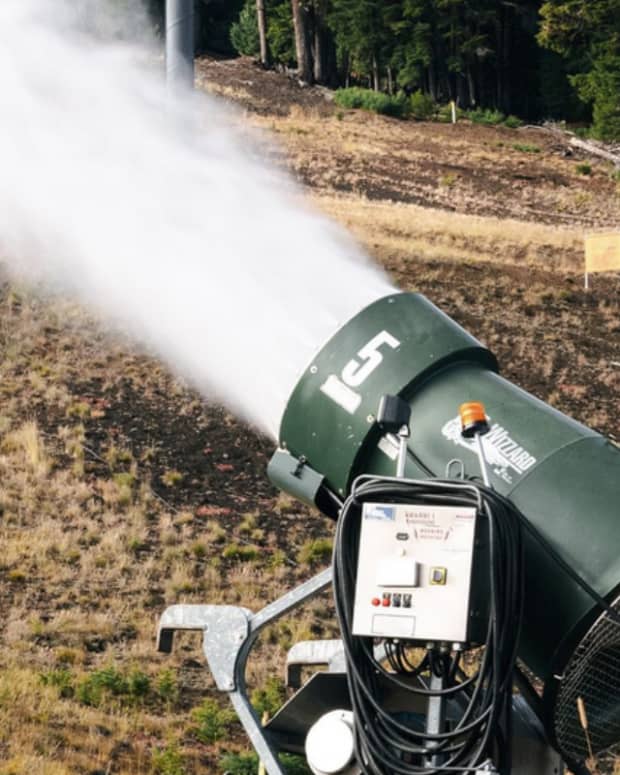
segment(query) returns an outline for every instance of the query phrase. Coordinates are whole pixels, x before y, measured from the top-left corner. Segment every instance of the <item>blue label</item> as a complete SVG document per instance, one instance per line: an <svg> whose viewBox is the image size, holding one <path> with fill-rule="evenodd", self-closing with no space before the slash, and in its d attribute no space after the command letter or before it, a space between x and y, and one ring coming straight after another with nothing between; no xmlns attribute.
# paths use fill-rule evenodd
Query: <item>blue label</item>
<svg viewBox="0 0 620 775"><path fill-rule="evenodd" d="M371 504L367 504L365 508L364 515L365 519L371 519L391 521L395 521L396 507L384 506Z"/></svg>

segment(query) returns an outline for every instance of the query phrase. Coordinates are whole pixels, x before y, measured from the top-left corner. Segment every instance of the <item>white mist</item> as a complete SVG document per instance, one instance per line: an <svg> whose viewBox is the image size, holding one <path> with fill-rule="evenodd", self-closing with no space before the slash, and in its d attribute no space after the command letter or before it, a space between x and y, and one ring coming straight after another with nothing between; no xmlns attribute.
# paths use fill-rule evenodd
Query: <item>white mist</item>
<svg viewBox="0 0 620 775"><path fill-rule="evenodd" d="M260 163L246 133L235 130L230 109L211 97L190 97L167 112L161 72L149 70L143 48L110 42L109 31L146 29L146 20L134 12L131 19L120 19L106 0L73 3L68 0L2 0L0 7L0 250L12 274L32 277L76 295L152 350L209 397L215 397L275 436L284 406L295 380L324 341L363 306L392 290L390 284L341 229L303 205L299 193L289 180Z"/></svg>

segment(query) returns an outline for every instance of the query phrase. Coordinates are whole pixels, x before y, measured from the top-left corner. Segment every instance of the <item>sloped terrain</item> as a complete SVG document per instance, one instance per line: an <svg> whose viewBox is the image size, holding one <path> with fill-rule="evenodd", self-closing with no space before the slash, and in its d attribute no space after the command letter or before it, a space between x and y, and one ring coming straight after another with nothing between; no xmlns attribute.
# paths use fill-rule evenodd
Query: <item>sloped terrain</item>
<svg viewBox="0 0 620 775"><path fill-rule="evenodd" d="M155 653L155 625L165 605L181 602L229 602L257 608L329 562L331 523L274 491L264 473L274 445L203 396L198 396L133 343L106 331L75 304L3 282L0 295L0 572L3 627L0 635L0 774L215 773L221 769L223 751L241 752L248 746L205 670L197 636L185 635L169 658ZM619 201L613 170L595 161L589 175L578 174L577 161L540 131L420 124L337 110L322 91L302 88L282 74L264 72L246 60L204 60L199 67L202 83L244 107L241 119L276 136L268 154L298 177L314 204L350 228L403 289L421 291L496 351L504 375L564 411L620 442L617 408L620 395L620 278L595 276L591 292L584 291L581 269L583 229L617 224ZM278 682L286 649L298 639L336 634L328 594L268 630L251 665L250 683L267 690L254 696L260 710L270 710L281 695ZM513 148L528 143L539 148L534 153Z"/></svg>

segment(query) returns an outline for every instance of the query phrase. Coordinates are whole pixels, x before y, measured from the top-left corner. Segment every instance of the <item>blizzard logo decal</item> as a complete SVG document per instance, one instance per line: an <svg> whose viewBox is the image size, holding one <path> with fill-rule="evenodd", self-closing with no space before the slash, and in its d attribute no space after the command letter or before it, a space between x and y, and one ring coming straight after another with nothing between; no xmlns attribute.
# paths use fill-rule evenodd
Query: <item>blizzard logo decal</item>
<svg viewBox="0 0 620 775"><path fill-rule="evenodd" d="M521 475L534 466L538 460L522 447L512 438L507 430L497 423L491 424L491 430L482 439L486 459L495 474L508 483L512 483L511 472ZM457 416L446 423L442 429L442 435L446 438L476 454L477 454L476 441L462 438L460 417Z"/></svg>

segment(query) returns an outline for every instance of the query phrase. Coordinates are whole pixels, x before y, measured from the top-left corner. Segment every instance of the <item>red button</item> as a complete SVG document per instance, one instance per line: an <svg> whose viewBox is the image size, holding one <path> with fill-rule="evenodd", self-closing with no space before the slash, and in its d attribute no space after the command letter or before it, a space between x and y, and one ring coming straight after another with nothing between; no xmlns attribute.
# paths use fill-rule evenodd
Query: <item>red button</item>
<svg viewBox="0 0 620 775"><path fill-rule="evenodd" d="M389 607L391 602L390 597L384 597L382 601L382 605L385 607Z"/></svg>
<svg viewBox="0 0 620 775"><path fill-rule="evenodd" d="M371 600L371 604L374 606L379 606L381 602L380 599L375 597Z"/></svg>

